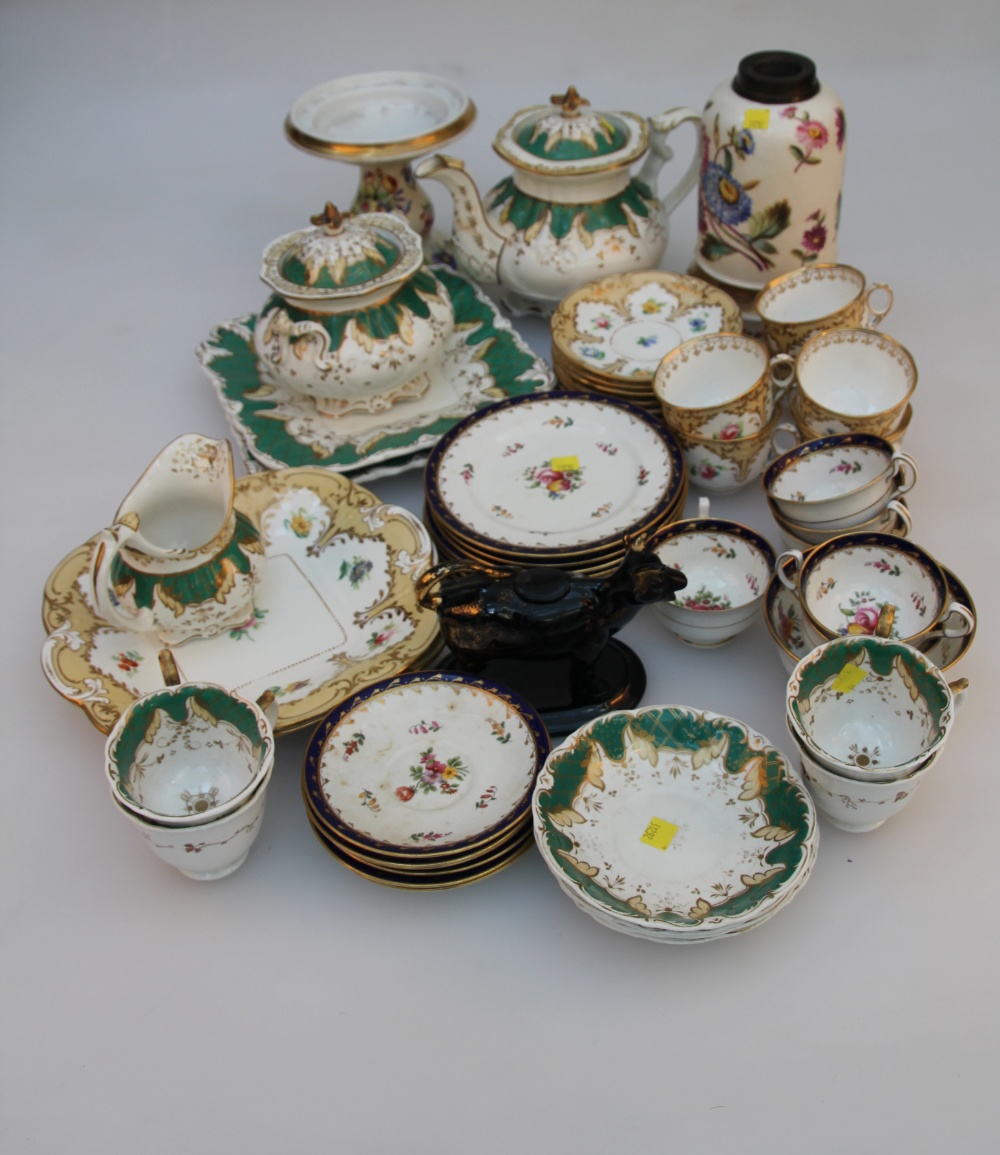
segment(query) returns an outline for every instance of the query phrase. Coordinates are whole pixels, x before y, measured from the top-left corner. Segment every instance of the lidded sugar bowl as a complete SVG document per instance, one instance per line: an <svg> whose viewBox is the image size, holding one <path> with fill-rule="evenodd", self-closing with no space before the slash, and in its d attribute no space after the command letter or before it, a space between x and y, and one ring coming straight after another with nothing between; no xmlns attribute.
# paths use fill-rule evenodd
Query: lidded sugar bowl
<svg viewBox="0 0 1000 1155"><path fill-rule="evenodd" d="M683 122L701 123L699 114L682 107L649 119L630 112L598 112L571 86L564 95L553 95L551 103L521 109L499 130L492 147L514 170L482 199L460 160L437 154L419 163L415 175L443 182L454 199L452 244L459 269L479 282L503 285L510 305L550 310L570 291L598 277L657 266L667 244L667 216L694 185L699 161L697 153L676 185L661 198L655 192L659 170L673 155L666 138ZM632 175L631 164L646 157L638 177Z"/></svg>
<svg viewBox="0 0 1000 1155"><path fill-rule="evenodd" d="M354 412L379 412L404 399L421 396L429 386L429 372L442 355L454 325L453 307L445 288L424 264L421 238L402 218L390 213L342 214L329 202L321 215L311 218L314 227L277 238L265 251L260 276L274 291L261 310L253 340L262 376L313 398L320 413L334 417Z"/></svg>

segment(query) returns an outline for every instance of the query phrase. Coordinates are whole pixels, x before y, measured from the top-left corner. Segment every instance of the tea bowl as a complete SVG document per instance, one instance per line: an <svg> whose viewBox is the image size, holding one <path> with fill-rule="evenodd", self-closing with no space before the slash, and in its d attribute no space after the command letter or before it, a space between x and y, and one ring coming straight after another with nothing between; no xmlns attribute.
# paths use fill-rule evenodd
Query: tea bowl
<svg viewBox="0 0 1000 1155"><path fill-rule="evenodd" d="M866 783L897 781L920 769L943 750L967 684L963 678L950 684L925 654L903 643L869 636L856 636L827 642L800 659L786 686L786 721L795 738L816 762L834 774Z"/></svg>
<svg viewBox="0 0 1000 1155"><path fill-rule="evenodd" d="M118 720L105 745L105 768L115 800L123 809L152 824L188 828L209 823L239 809L265 780L274 763L274 740L270 721L261 706L215 684L185 683L152 692L134 701Z"/></svg>
<svg viewBox="0 0 1000 1155"><path fill-rule="evenodd" d="M819 763L792 733L804 780L816 806L834 827L849 833L862 833L874 830L905 808L938 760L936 756L930 758L926 763L906 777L892 782L860 782L834 773Z"/></svg>
<svg viewBox="0 0 1000 1155"><path fill-rule="evenodd" d="M872 517L892 499L910 491L917 480L917 466L912 457L896 450L883 438L868 434L837 434L798 445L782 454L769 465L763 476L763 487L769 500L788 521L805 525L816 523L843 526Z"/></svg>
<svg viewBox="0 0 1000 1155"><path fill-rule="evenodd" d="M169 826L148 821L127 808L112 794L116 807L136 828L157 856L189 878L201 881L217 880L231 874L243 864L259 832L262 821L267 788L273 769L272 761L255 789L239 808L218 818L191 826Z"/></svg>
<svg viewBox="0 0 1000 1155"><path fill-rule="evenodd" d="M681 640L695 646L710 647L722 645L747 628L759 613L767 582L774 570L775 555L771 546L761 535L737 522L707 517L700 517L670 524L658 530L645 544L665 565L683 572L687 578L687 587L672 599L655 603L653 608L662 623Z"/></svg>

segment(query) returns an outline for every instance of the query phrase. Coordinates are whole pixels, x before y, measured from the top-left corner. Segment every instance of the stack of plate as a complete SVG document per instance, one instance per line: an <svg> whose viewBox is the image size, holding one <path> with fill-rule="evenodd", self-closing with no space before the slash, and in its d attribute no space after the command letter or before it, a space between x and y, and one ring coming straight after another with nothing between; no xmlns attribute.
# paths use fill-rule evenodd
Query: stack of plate
<svg viewBox="0 0 1000 1155"><path fill-rule="evenodd" d="M574 291L559 304L552 317L552 356L556 377L564 389L598 394L632 402L660 419L661 406L652 389L652 378L661 359L681 342L706 333L743 331L740 311L729 295L697 278L656 270L646 270L601 278Z"/></svg>
<svg viewBox="0 0 1000 1155"><path fill-rule="evenodd" d="M622 561L630 539L674 520L683 508L687 485L681 452L673 436L639 409L621 401L554 393L513 399L469 417L444 436L430 456L425 473L425 522L444 559L469 558L500 567L550 565L602 577L614 571Z"/></svg>
<svg viewBox="0 0 1000 1155"><path fill-rule="evenodd" d="M462 674L433 671L386 679L342 703L320 726L310 742L303 773L303 793L312 830L329 853L354 872L380 884L409 889L445 889L476 881L505 868L531 845L530 799L537 772L549 752L549 739L538 713L519 696L491 681Z"/></svg>
<svg viewBox="0 0 1000 1155"><path fill-rule="evenodd" d="M803 887L814 864L819 837L814 806L791 764L758 733L734 719L681 706L662 706L608 714L580 729L551 753L538 779L533 801L535 837L545 862L569 897L599 923L620 932L660 942L695 943L743 932L769 919Z"/></svg>

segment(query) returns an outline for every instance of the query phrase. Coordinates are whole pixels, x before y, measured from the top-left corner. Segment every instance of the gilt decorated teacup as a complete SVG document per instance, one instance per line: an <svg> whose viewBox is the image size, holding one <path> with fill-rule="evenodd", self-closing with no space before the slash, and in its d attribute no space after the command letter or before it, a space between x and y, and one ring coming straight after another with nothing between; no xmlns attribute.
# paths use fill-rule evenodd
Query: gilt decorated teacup
<svg viewBox="0 0 1000 1155"><path fill-rule="evenodd" d="M887 438L902 424L917 383L917 369L910 352L890 337L870 329L851 328L825 331L810 339L793 360L797 384L794 413L796 420L820 436L838 433L863 432ZM788 354L779 354L777 358L792 361Z"/></svg>
<svg viewBox="0 0 1000 1155"><path fill-rule="evenodd" d="M889 534L848 532L832 538L803 555L799 550L790 550L778 557L777 570L781 582L797 592L805 612L816 631L827 639L848 635L873 634L883 605L896 607L892 637L922 649L939 636L961 636L973 630L976 621L968 608L949 600L947 580L938 562L917 544Z"/></svg>
<svg viewBox="0 0 1000 1155"><path fill-rule="evenodd" d="M773 420L777 401L791 377L791 367L773 363L767 348L753 337L729 333L716 333L689 339L668 353L660 363L653 377L653 389L663 408L664 419L671 430L700 438L729 440L756 435Z"/></svg>
<svg viewBox="0 0 1000 1155"><path fill-rule="evenodd" d="M868 286L863 273L849 265L817 263L774 277L758 294L754 305L762 323L765 341L772 353L797 351L810 338L823 330L864 327L875 328L888 313L893 305L893 294L888 284L876 283ZM872 302L877 295L885 303L878 309Z"/></svg>
<svg viewBox="0 0 1000 1155"><path fill-rule="evenodd" d="M758 616L766 587L774 568L775 554L769 543L757 532L734 521L700 517L670 524L657 531L644 548L655 553L666 566L682 571L687 579L687 587L672 599L655 604L653 609L666 627L682 640L696 646L709 647L723 644L747 628Z"/></svg>
<svg viewBox="0 0 1000 1155"><path fill-rule="evenodd" d="M820 523L829 528L839 529L873 517L891 501L911 490L917 479L917 465L911 456L895 450L885 439L868 434L840 434L814 440L790 449L769 465L763 477L764 492L783 517L794 523L805 525Z"/></svg>
<svg viewBox="0 0 1000 1155"><path fill-rule="evenodd" d="M772 418L771 422L758 432L747 437L717 438L693 436L673 429L674 436L683 451L688 475L692 484L705 491L719 493L736 491L758 478L775 452L773 440L780 427L780 411Z"/></svg>

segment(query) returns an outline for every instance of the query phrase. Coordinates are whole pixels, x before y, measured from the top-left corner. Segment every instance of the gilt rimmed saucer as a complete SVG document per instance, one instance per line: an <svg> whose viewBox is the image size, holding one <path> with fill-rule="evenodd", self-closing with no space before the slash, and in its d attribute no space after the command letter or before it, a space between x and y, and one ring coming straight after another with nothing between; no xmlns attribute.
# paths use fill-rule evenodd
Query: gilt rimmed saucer
<svg viewBox="0 0 1000 1155"><path fill-rule="evenodd" d="M634 535L659 522L675 504L683 483L683 465L679 448L671 434L638 408L622 401L563 392L508 401L466 418L440 441L432 452L425 471L425 494L436 520L457 536L501 555L552 560L618 546L625 534Z"/></svg>
<svg viewBox="0 0 1000 1155"><path fill-rule="evenodd" d="M217 326L197 354L216 391L231 428L257 468L320 466L361 477L422 465L430 448L461 419L504 398L534 394L552 388L552 370L535 355L481 289L454 272L436 265L435 273L447 291L455 311L455 325L440 363L430 370L430 384L423 396L398 402L382 413L356 413L337 417L320 414L311 398L286 388L262 372L252 343L256 316L248 315Z"/></svg>
<svg viewBox="0 0 1000 1155"><path fill-rule="evenodd" d="M345 701L324 720L311 739L303 768L303 791L311 813L336 841L366 852L413 859L446 858L489 845L520 822L527 811L537 771L549 751L548 735L537 711L515 693L487 679L439 670L385 679Z"/></svg>
<svg viewBox="0 0 1000 1155"><path fill-rule="evenodd" d="M646 270L601 278L572 292L560 303L552 317L553 347L566 367L611 383L649 383L661 359L680 343L706 333L743 331L739 309L729 295L699 278L657 270Z"/></svg>
<svg viewBox="0 0 1000 1155"><path fill-rule="evenodd" d="M276 734L313 724L348 695L380 679L415 666L441 644L436 615L418 606L414 582L431 562L432 544L419 519L400 507L381 503L375 495L341 475L323 469L292 469L237 478L234 506L261 531L267 563L250 620L213 638L195 638L172 649L182 681L212 681L253 700L266 689L273 689L279 704ZM108 625L96 615L89 577L90 541L70 553L51 573L44 592L43 621L49 633L42 650L43 671L59 694L83 708L97 728L107 733L131 701L163 685L156 656L161 646L154 635L129 632Z"/></svg>

